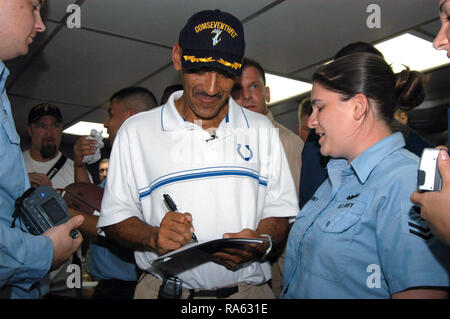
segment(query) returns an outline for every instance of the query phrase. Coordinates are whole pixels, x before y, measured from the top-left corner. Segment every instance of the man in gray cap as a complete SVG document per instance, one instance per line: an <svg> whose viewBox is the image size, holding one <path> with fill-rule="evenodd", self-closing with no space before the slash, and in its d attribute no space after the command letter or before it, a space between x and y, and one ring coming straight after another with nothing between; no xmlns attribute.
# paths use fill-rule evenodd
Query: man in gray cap
<svg viewBox="0 0 450 319"><path fill-rule="evenodd" d="M200 12L192 16L180 33L178 42L173 46L172 59L175 70L182 72L184 91L172 93L167 103L151 111L133 116L122 125L114 143L98 227L123 244L133 248L138 266L144 271L136 289L134 298L274 298L268 283L271 278L271 270L266 258L272 247L283 241L288 232L288 217L297 216L298 208L294 185L278 134L268 118L240 107L230 96L236 77L241 74L245 45L242 23L230 14L217 10ZM192 240L194 232L200 242L221 238L256 238L267 239L263 243L242 248L216 252L211 260L203 261L189 256L178 264L179 269L171 272L171 277L152 266L155 259L166 253L180 248ZM165 206L162 197L168 193L179 206Z"/></svg>

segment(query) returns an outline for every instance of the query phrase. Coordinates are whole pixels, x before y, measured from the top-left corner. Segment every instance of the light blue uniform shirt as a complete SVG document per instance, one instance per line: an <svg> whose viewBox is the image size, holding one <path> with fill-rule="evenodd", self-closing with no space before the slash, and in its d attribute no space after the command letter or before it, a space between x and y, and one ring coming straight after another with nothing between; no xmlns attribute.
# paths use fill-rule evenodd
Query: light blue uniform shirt
<svg viewBox="0 0 450 319"><path fill-rule="evenodd" d="M394 294L411 287L430 286L449 286L448 263L448 249L433 236L427 224L414 209L409 199L417 184L418 157L403 148L405 143L401 133L395 133L379 142L361 154L349 165L345 159L331 160L328 165L329 178L321 185L315 194L298 215L289 235L284 270L284 278L282 298L389 298Z"/></svg>
<svg viewBox="0 0 450 319"><path fill-rule="evenodd" d="M30 187L28 176L20 147L20 139L17 133L11 112L11 106L6 94L5 85L9 71L0 60L0 192L0 287L13 286L11 298L36 298L49 292L47 273L50 268L53 256L53 248L50 238L43 236L34 236L19 230L20 222L16 220L16 228L10 229L15 200L22 195L24 191Z"/></svg>
<svg viewBox="0 0 450 319"><path fill-rule="evenodd" d="M117 279L124 281L137 281L139 274L137 266L135 262L133 251L122 247L112 242L108 247L100 246L95 244L91 244L89 250L89 264L91 273L95 278L100 280ZM104 189L106 182L106 177L103 182L98 185Z"/></svg>

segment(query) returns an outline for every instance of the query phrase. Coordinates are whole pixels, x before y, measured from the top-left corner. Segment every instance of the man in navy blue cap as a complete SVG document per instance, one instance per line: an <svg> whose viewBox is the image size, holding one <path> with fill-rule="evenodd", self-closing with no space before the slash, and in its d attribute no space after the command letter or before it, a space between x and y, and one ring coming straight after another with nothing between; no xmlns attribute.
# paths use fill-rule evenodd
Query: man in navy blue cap
<svg viewBox="0 0 450 319"><path fill-rule="evenodd" d="M241 108L230 96L236 77L241 74L245 45L243 26L237 18L226 12L208 10L192 15L182 30L172 52L172 59L175 70L182 72L184 90L173 93L165 104L156 109L133 116L124 123L115 139L98 227L125 245L133 248L138 266L144 271L136 289L134 298L274 298L268 283L271 278L270 264L264 258L287 236L288 218L298 213L295 188L278 134L268 118L260 114ZM171 270L171 278L151 265L155 259L190 242L194 231L200 242L221 238L242 237L267 239L264 243L243 249L227 250L214 255L214 262L190 257L178 264L181 269ZM167 208L163 201L163 194L169 194L178 205L178 210Z"/></svg>
<svg viewBox="0 0 450 319"><path fill-rule="evenodd" d="M29 175L31 186L37 186L41 185L52 186L52 181L45 175L56 162L61 155L59 149L62 138L63 119L60 110L54 105L47 103L43 103L33 107L28 114L28 131L31 138L31 148L23 153ZM62 188L74 182L73 173L73 164L72 167L65 169L68 180L62 179L62 172L58 173L56 178L60 177L60 182L55 184L55 187Z"/></svg>
<svg viewBox="0 0 450 319"><path fill-rule="evenodd" d="M62 114L58 107L49 103L42 103L33 107L28 114L28 132L31 138L31 142L30 149L22 152L31 186L49 186L58 189L62 189L75 182L74 175L74 161L62 154L59 149L62 141L63 119ZM74 263L80 263L77 258L81 258L81 248L78 253L79 256L74 256L77 262L70 258L59 268L50 273L50 292L45 298L77 298L80 293L79 289L72 289L67 286L67 278L72 274L66 270L68 266Z"/></svg>

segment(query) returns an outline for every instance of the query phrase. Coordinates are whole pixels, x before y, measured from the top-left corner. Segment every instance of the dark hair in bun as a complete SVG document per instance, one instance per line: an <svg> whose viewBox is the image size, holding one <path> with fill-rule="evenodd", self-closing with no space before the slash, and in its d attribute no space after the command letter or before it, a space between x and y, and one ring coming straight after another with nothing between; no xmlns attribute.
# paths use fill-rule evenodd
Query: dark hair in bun
<svg viewBox="0 0 450 319"><path fill-rule="evenodd" d="M422 73L415 71L411 71L407 68L401 72L397 76L396 87L396 91L398 98L398 107L405 112L410 110L419 105L424 101L425 97L425 93L424 78Z"/></svg>

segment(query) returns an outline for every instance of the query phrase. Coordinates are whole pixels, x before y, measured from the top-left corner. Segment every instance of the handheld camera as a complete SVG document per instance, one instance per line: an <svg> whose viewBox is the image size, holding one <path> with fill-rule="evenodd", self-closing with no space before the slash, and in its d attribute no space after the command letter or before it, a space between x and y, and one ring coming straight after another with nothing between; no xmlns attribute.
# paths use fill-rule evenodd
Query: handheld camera
<svg viewBox="0 0 450 319"><path fill-rule="evenodd" d="M19 217L29 232L34 235L40 235L48 229L66 222L71 218L66 204L64 200L58 192L52 188L47 186L40 186L35 188L31 188L20 198L16 201L16 210L15 214ZM77 238L79 234L75 228L70 234L73 238Z"/></svg>
<svg viewBox="0 0 450 319"><path fill-rule="evenodd" d="M431 148L424 148L420 161L417 178L419 191L441 191L441 178L438 167L438 161L437 161L440 150Z"/></svg>

